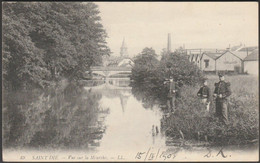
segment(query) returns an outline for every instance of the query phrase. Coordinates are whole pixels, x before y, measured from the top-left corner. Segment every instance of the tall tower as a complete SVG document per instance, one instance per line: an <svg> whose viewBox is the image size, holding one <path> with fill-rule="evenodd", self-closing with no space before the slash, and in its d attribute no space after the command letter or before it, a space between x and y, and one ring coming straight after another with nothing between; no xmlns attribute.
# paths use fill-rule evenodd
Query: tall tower
<svg viewBox="0 0 260 163"><path fill-rule="evenodd" d="M170 33L168 33L168 37L167 48L167 52L170 53L171 51L171 37Z"/></svg>
<svg viewBox="0 0 260 163"><path fill-rule="evenodd" d="M124 37L121 48L120 49L120 56L123 57L127 57L128 56L127 47L125 42L125 38Z"/></svg>

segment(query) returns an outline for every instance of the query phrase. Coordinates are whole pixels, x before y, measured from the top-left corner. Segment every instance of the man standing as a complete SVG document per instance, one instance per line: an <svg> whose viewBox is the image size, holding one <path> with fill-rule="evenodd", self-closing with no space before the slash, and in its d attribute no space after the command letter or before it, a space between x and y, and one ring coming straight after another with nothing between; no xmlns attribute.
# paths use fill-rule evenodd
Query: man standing
<svg viewBox="0 0 260 163"><path fill-rule="evenodd" d="M203 81L203 85L199 90L197 94L197 96L201 98L202 103L206 105L206 109L209 113L210 99L210 90L208 86L207 85L207 78L204 78Z"/></svg>
<svg viewBox="0 0 260 163"><path fill-rule="evenodd" d="M224 73L219 73L219 82L217 83L215 83L215 88L213 96L216 98L216 116L219 117L226 125L228 122L228 98L231 94L230 83L225 81Z"/></svg>
<svg viewBox="0 0 260 163"><path fill-rule="evenodd" d="M174 81L173 80L172 75L169 80L169 81L163 82L165 83L167 82L169 85L169 91L167 97L168 98L167 101L167 105L169 112L173 112L174 111L175 103L175 96L177 91L176 90L176 85Z"/></svg>

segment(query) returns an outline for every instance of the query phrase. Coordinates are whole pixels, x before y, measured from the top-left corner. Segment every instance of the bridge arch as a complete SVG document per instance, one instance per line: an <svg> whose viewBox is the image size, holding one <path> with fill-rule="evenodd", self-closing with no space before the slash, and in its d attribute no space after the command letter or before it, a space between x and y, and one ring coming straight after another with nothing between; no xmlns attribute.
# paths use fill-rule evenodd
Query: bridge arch
<svg viewBox="0 0 260 163"><path fill-rule="evenodd" d="M106 78L110 76L122 73L131 74L131 69L133 68L129 67L110 67L94 66L96 67L91 67L92 74L96 74L106 77Z"/></svg>

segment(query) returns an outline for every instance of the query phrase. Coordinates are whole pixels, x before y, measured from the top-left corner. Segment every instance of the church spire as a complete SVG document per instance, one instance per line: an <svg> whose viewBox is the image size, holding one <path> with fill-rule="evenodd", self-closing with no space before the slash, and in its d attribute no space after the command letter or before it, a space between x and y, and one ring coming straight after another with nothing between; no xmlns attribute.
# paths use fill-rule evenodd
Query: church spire
<svg viewBox="0 0 260 163"><path fill-rule="evenodd" d="M122 47L121 45L120 52L120 56L123 57L128 56L127 47L125 42L125 38L123 38Z"/></svg>

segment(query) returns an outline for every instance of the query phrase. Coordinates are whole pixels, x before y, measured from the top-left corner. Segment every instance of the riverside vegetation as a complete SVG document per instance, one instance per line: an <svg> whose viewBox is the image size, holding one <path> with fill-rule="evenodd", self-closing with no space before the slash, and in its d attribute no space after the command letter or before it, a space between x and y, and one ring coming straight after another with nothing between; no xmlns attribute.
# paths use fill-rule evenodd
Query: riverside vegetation
<svg viewBox="0 0 260 163"><path fill-rule="evenodd" d="M107 35L102 25L98 7L95 3L69 2L3 2L3 17L2 15L3 35L2 42L3 46L2 57L3 93L3 147L49 147L54 146L71 148L76 147L86 147L95 137L101 137L96 133L99 129L95 125L99 108L98 103L101 96L90 92L84 92L78 81L84 77L84 72L90 70L90 66L102 64L102 55L109 55L110 51L106 44L106 40Z"/></svg>
<svg viewBox="0 0 260 163"><path fill-rule="evenodd" d="M259 133L258 129L259 125L258 96L258 82L257 77L246 75L234 75L226 76L226 80L230 82L232 94L229 99L229 124L226 126L215 117L215 103L213 99L211 99L210 113L206 112L205 108L200 102L197 96L201 81L204 75L193 63L189 62L187 58L176 51L175 53L169 54L164 53L161 59L158 60L153 49L149 48L145 48L135 59L135 65L132 72L132 79L133 93L138 99L143 101L146 106L150 106L155 103L165 105L167 96L167 89L165 85L163 85L163 80L171 75L178 84L181 93L176 97L177 109L174 114L166 118L164 126L163 126L166 136L173 139L181 139L185 141L198 142L207 142L212 145L216 146L221 145L242 145L254 143L258 143L258 137ZM218 77L213 75L208 75L209 81L209 86L212 93L214 90L214 83L218 81ZM144 96L147 98L140 98Z"/></svg>
<svg viewBox="0 0 260 163"><path fill-rule="evenodd" d="M2 20L3 28L3 88L9 91L14 90L29 89L38 88L43 89L64 78L70 81L74 81L82 78L85 71L90 70L90 66L101 64L103 55L109 55L110 51L106 44L106 40L107 35L101 23L101 18L99 14L98 6L94 3L52 2L3 2L3 16Z"/></svg>
<svg viewBox="0 0 260 163"><path fill-rule="evenodd" d="M97 5L93 3L53 2L4 2L2 19L3 33L2 73L3 77L3 147L54 146L73 148L75 146L87 147L93 138L93 134L99 133L99 129L94 126L97 118L98 102L100 98L98 94L81 92L82 88L74 83L82 78L85 71L89 70L90 66L101 64L103 55L109 55L110 51L105 40L107 36L101 22ZM164 52L160 61L152 48L145 48L135 59L135 65L132 71L132 91L135 96L146 104L156 101L161 104L166 104L167 87L161 83L172 74L181 91L177 98L178 110L167 120L165 132L168 137L178 138L182 137L178 131L182 131L185 140L203 140L207 136L208 141L215 144L242 144L255 142L258 138L258 83L257 79L249 76L233 76L227 78L231 83L232 94L230 98L230 108L229 112L230 124L226 127L222 126L214 116L214 103L211 107L211 112L208 116L204 111L196 96L203 73L186 58L177 51L170 55ZM210 82L210 88L213 89L213 83L217 81L217 77L211 77ZM89 126L84 125L87 121ZM95 136L100 138L100 134Z"/></svg>

